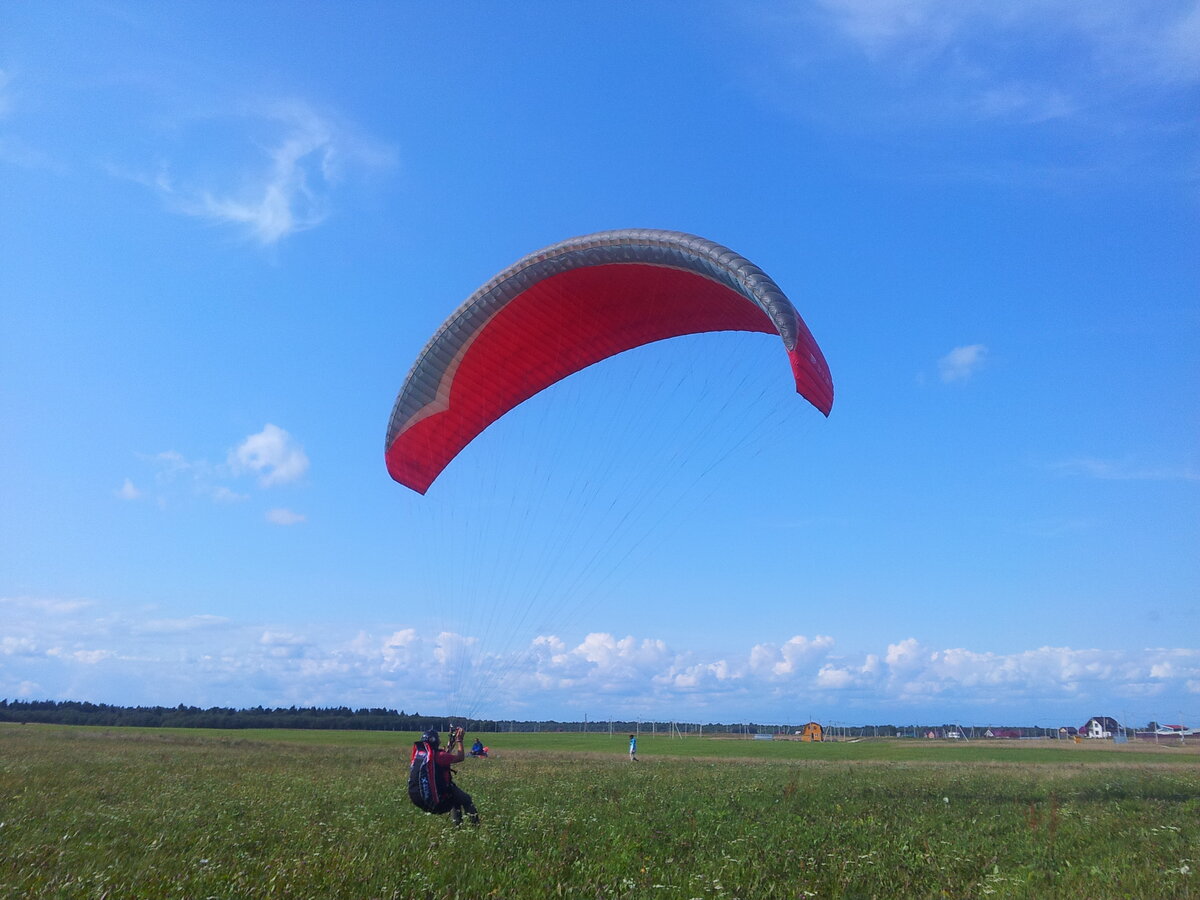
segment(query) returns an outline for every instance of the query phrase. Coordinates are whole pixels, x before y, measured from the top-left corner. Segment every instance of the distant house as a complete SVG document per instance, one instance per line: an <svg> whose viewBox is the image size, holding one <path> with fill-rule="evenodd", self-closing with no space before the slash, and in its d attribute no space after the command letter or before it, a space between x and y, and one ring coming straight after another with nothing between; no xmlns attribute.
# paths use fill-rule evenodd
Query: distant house
<svg viewBox="0 0 1200 900"><path fill-rule="evenodd" d="M803 726L801 730L797 733L801 741L806 742L823 742L823 728L818 722L809 722Z"/></svg>
<svg viewBox="0 0 1200 900"><path fill-rule="evenodd" d="M1105 716L1093 716L1079 729L1079 734L1087 738L1104 739L1112 738L1122 730L1120 725L1113 718Z"/></svg>

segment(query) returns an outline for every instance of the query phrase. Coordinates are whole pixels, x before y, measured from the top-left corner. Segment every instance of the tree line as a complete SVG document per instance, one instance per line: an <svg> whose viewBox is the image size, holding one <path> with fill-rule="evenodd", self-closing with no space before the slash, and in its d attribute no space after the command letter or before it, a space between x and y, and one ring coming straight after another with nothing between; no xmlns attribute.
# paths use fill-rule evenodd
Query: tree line
<svg viewBox="0 0 1200 900"><path fill-rule="evenodd" d="M750 736L756 734L795 735L802 726L758 723L693 723L641 720L612 720L588 721L463 719L419 714L384 708L317 707L256 707L240 709L222 707L172 706L123 706L83 701L21 700L0 699L0 722L133 727L163 727L233 729L261 728L422 732L429 729L444 731L453 723L473 732L593 732L675 735L728 734ZM983 737L984 728L947 725L826 725L826 740L877 737ZM998 729L997 737L1056 737L1057 728L1020 726Z"/></svg>
<svg viewBox="0 0 1200 900"><path fill-rule="evenodd" d="M240 709L222 707L172 706L124 706L83 701L23 700L0 699L0 722L133 727L167 727L232 729L259 728L361 730L420 732L431 729L446 730L450 724L461 725L469 731L486 732L582 731L624 733L733 733L782 730L788 726L710 723L705 725L631 720L589 721L464 719L425 715L384 708L314 707L256 707Z"/></svg>
<svg viewBox="0 0 1200 900"><path fill-rule="evenodd" d="M256 728L419 731L446 726L446 719L389 709L336 707L324 708L268 708L260 706L244 709L217 707L204 708L182 704L173 707L155 706L128 707L82 701L29 701L0 699L0 722L137 727L181 727L235 729ZM468 724L474 730L494 730L495 723L476 721Z"/></svg>

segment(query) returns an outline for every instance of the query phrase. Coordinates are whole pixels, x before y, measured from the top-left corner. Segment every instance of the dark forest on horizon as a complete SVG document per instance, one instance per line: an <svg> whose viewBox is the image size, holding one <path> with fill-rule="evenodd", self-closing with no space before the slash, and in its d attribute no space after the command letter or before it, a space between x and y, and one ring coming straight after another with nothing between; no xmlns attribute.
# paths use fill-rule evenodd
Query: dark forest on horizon
<svg viewBox="0 0 1200 900"><path fill-rule="evenodd" d="M0 722L123 727L153 727L235 729L268 728L423 732L428 729L445 730L451 722L477 732L604 732L654 734L790 735L799 731L803 724L725 723L695 723L641 720L561 721L553 720L471 719L426 715L385 708L311 707L244 708L178 706L123 706L83 701L25 700L0 699ZM970 738L988 736L1015 738L1057 737L1062 733L1075 734L1076 727L1009 726L987 729L950 723L896 726L891 724L825 726L828 738L910 737Z"/></svg>

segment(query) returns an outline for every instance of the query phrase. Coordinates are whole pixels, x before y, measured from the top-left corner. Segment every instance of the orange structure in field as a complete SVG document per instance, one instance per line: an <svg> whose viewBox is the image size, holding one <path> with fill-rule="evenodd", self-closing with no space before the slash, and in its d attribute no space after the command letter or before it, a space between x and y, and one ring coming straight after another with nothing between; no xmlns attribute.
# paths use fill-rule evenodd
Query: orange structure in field
<svg viewBox="0 0 1200 900"><path fill-rule="evenodd" d="M805 724L799 733L801 741L808 742L823 742L823 730L821 725L816 722L810 722Z"/></svg>

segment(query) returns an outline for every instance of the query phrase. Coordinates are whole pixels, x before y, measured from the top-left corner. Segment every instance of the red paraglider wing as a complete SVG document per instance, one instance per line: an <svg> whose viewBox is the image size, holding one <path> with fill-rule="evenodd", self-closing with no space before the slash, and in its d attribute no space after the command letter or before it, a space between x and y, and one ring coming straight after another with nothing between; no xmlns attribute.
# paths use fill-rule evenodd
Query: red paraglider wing
<svg viewBox="0 0 1200 900"><path fill-rule="evenodd" d="M789 354L797 391L828 416L833 400L832 381L823 355L794 308L771 279L747 261L714 242L675 232L628 229L572 239L527 256L478 290L442 326L418 358L397 398L387 433L386 462L393 479L423 494L451 460L491 423L528 398L578 370L634 347L682 335L721 331L779 333Z"/></svg>

